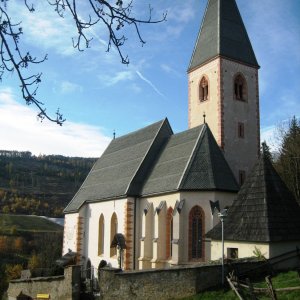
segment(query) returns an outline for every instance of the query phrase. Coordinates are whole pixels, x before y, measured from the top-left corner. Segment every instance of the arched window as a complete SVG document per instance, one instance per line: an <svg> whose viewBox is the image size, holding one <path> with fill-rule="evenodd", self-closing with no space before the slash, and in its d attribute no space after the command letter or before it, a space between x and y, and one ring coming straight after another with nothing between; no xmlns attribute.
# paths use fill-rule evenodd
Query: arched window
<svg viewBox="0 0 300 300"><path fill-rule="evenodd" d="M204 231L205 233L204 226L204 213L200 206L194 206L191 210L189 216L189 259L192 260L199 260L204 258Z"/></svg>
<svg viewBox="0 0 300 300"><path fill-rule="evenodd" d="M110 240L110 244L111 244L113 240L115 235L118 231L118 222L116 213L113 213L112 218L111 216L111 221ZM116 247L112 247L114 248L110 248L110 255L111 257L117 255L117 251Z"/></svg>
<svg viewBox="0 0 300 300"><path fill-rule="evenodd" d="M207 79L205 76L203 76L200 82L199 87L199 100L202 102L208 100L209 94L208 80Z"/></svg>
<svg viewBox="0 0 300 300"><path fill-rule="evenodd" d="M235 77L234 84L234 96L236 100L246 101L247 99L247 86L245 78L240 74L239 74Z"/></svg>
<svg viewBox="0 0 300 300"><path fill-rule="evenodd" d="M170 206L167 212L166 225L166 259L172 257L172 249L173 231L173 210Z"/></svg>
<svg viewBox="0 0 300 300"><path fill-rule="evenodd" d="M102 213L99 219L98 234L98 254L99 256L104 254L104 217Z"/></svg>

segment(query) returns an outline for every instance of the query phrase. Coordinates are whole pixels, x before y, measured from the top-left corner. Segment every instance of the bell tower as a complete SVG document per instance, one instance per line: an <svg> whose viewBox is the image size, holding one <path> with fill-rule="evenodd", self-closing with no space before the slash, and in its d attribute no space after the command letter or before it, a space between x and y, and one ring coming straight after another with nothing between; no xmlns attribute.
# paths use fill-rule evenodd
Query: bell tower
<svg viewBox="0 0 300 300"><path fill-rule="evenodd" d="M235 0L209 0L188 68L188 115L189 129L203 123L203 115L223 153L238 182L242 184L258 157L260 146L259 94L258 89L258 64L242 19Z"/></svg>

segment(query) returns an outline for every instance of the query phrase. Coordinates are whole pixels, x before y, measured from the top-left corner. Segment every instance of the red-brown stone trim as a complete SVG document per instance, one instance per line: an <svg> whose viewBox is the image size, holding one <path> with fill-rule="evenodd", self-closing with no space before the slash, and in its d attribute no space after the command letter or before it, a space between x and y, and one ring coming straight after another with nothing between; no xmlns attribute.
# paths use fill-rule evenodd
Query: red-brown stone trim
<svg viewBox="0 0 300 300"><path fill-rule="evenodd" d="M81 260L82 243L83 233L83 224L84 222L83 217L79 216L78 215L77 224L77 229L76 246L77 258L77 262L78 264Z"/></svg>
<svg viewBox="0 0 300 300"><path fill-rule="evenodd" d="M220 57L218 64L218 83L217 89L218 113L218 133L217 142L220 148L224 150L225 145L224 136L224 86L223 73L222 64L222 60Z"/></svg>
<svg viewBox="0 0 300 300"><path fill-rule="evenodd" d="M191 86L192 82L190 81L190 77L188 74L188 128L191 128Z"/></svg>
<svg viewBox="0 0 300 300"><path fill-rule="evenodd" d="M134 260L133 254L133 250L134 244L133 246L134 232L134 203L132 200L128 200L125 204L124 215L124 232L126 243L126 249L124 255L124 268L125 270L129 270L133 269L133 258Z"/></svg>

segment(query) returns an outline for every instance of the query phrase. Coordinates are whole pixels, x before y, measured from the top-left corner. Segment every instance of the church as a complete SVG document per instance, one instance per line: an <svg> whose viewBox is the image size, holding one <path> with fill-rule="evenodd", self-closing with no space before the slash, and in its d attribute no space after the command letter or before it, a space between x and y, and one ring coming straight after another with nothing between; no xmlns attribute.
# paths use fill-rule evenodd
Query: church
<svg viewBox="0 0 300 300"><path fill-rule="evenodd" d="M208 0L206 9L188 68L188 130L174 134L167 118L146 127L113 140L95 164L82 185L64 211L65 215L63 255L70 250L77 253L77 261L84 266L98 268L104 261L113 267L120 267L125 270L137 270L185 265L211 260L211 240L205 236L219 221L216 208L221 209L231 205L235 199L240 188L259 156L260 144L258 74L259 67L235 0Z"/></svg>

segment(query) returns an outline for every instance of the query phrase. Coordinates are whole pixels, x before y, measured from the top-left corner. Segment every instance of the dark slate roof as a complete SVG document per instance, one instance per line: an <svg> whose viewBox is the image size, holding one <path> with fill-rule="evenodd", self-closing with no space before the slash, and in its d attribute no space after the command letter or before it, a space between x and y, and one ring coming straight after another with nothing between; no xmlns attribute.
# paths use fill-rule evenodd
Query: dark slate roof
<svg viewBox="0 0 300 300"><path fill-rule="evenodd" d="M266 156L262 155L252 171L247 178L232 206L228 209L228 215L224 223L224 239L234 241L269 242L300 240L300 207L277 173L269 160ZM221 240L221 224L219 223L206 235L215 240Z"/></svg>
<svg viewBox="0 0 300 300"><path fill-rule="evenodd" d="M207 125L202 125L174 135L166 119L135 132L113 140L106 150L93 167L80 189L66 208L65 213L77 211L85 202L94 202L130 196L142 196L159 193L182 190L217 190L238 192L238 186L230 169L224 157Z"/></svg>
<svg viewBox="0 0 300 300"><path fill-rule="evenodd" d="M146 195L159 193L178 190L220 190L237 192L239 189L231 170L228 165L210 130L206 124L171 136L166 144L146 181L142 191L142 195Z"/></svg>
<svg viewBox="0 0 300 300"><path fill-rule="evenodd" d="M77 211L85 201L97 201L105 199L121 197L139 192L139 187L135 186L139 184L139 178L145 173L155 156L160 143L173 133L171 129L167 118L142 129L113 140L102 155L97 161L90 172L79 190L65 209L66 213Z"/></svg>
<svg viewBox="0 0 300 300"><path fill-rule="evenodd" d="M208 2L205 13L194 49L188 70L193 69L214 58L220 55L221 56L251 65L255 67L259 67L250 41L242 19L237 6L235 0L208 0Z"/></svg>

